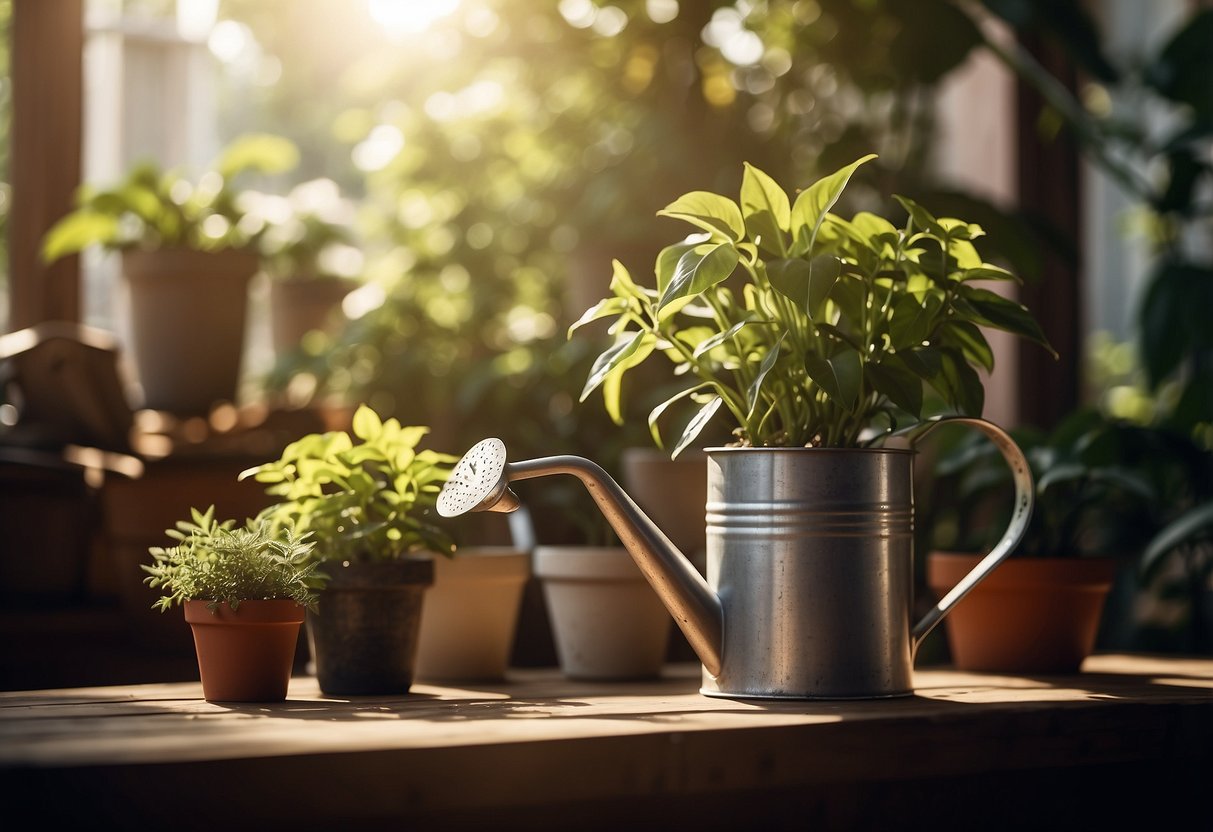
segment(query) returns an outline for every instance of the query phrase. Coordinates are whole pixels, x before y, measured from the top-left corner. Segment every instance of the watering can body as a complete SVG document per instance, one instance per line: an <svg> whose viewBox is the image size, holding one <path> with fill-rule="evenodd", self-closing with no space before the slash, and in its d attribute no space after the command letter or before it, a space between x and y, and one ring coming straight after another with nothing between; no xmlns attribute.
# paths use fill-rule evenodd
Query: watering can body
<svg viewBox="0 0 1213 832"><path fill-rule="evenodd" d="M703 664L703 694L734 698L817 699L885 698L912 694L913 656L927 634L961 598L1008 556L1025 533L1032 511L1034 490L1026 459L1010 437L997 426L979 419L959 417L925 423L900 436L906 446L853 449L817 448L709 448L706 505L707 577L702 576L603 469L589 460L565 455L506 464L504 446L495 438L478 444L459 462L438 501L438 512L449 517L469 511L512 511L520 505L509 482L564 473L581 480L685 635ZM1012 471L1015 493L1012 518L1002 538L978 565L916 623L912 619L914 579L913 444L938 424L962 423L982 431L999 448Z"/></svg>
<svg viewBox="0 0 1213 832"><path fill-rule="evenodd" d="M707 505L707 581L721 603L723 625L719 672L704 674L702 691L709 695L770 698L867 698L906 695L912 691L913 500L911 452L895 450L773 449L720 449L709 451Z"/></svg>

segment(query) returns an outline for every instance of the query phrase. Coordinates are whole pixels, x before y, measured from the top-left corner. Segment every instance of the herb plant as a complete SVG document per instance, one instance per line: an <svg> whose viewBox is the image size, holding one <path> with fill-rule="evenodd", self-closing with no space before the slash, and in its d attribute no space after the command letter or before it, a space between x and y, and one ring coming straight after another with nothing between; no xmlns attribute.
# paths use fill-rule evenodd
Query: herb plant
<svg viewBox="0 0 1213 832"><path fill-rule="evenodd" d="M291 528L273 529L267 521L247 521L243 527L235 527L233 520L215 521L213 504L205 513L191 508L191 520L179 521L165 533L179 543L169 548L150 547L153 565L140 565L148 575L143 581L153 588L162 588L164 594L153 606L163 611L189 600L207 600L210 610L225 602L235 611L244 600L289 599L314 610L317 599L316 590L322 587L325 579L311 558L313 543L307 534L296 534Z"/></svg>
<svg viewBox="0 0 1213 832"><path fill-rule="evenodd" d="M993 369L994 357L980 326L1001 329L1049 347L1037 323L1023 306L977 284L984 281L1017 281L1011 272L983 261L974 243L983 229L959 219L937 218L909 199L896 197L909 215L903 227L867 211L848 220L831 212L855 170L873 156L867 156L816 182L793 201L765 172L746 164L739 202L701 190L684 195L658 214L686 221L701 231L661 251L655 265L656 288L638 286L622 263L615 261L609 296L587 311L568 333L591 321L613 316L614 343L598 357L581 394L582 401L601 386L607 411L617 423L622 421L621 395L623 375L658 352L668 358L688 384L650 412L648 421L655 443L663 445L657 421L670 406L686 398L699 405L672 449L675 456L692 442L720 408L729 413L739 445L853 447L875 441L881 433L922 418L928 401L923 389L933 390L947 410L979 416L985 394L977 369Z"/></svg>
<svg viewBox="0 0 1213 832"><path fill-rule="evenodd" d="M176 170L163 170L158 163L147 161L134 165L121 182L110 188L83 187L76 196L77 208L58 221L43 239L42 257L49 262L94 246L116 251L131 248L183 248L206 251L254 248L267 225L263 218L245 211L239 191L232 185L234 179L247 172L274 174L288 171L298 163L299 154L295 144L284 138L267 134L249 134L238 138L226 147L211 169L192 182Z"/></svg>
<svg viewBox="0 0 1213 832"><path fill-rule="evenodd" d="M358 408L352 421L353 437L343 431L310 434L288 445L278 460L241 472L240 479L251 477L268 485L267 493L282 500L260 514L276 528L287 526L312 535L317 545L315 555L319 560L372 561L397 559L419 549L449 555L454 547L448 532L432 520L436 497L458 458L417 447L430 428L423 426L403 426L394 418L384 421L365 403Z"/></svg>

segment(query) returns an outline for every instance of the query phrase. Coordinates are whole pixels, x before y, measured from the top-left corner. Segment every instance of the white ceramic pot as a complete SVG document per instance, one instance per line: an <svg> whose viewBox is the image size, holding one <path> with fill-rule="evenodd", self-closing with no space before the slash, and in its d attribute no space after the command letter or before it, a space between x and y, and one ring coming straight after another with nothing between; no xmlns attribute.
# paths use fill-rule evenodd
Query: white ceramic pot
<svg viewBox="0 0 1213 832"><path fill-rule="evenodd" d="M512 547L461 547L452 558L434 557L434 583L427 592L422 613L415 677L420 681L449 682L501 680L505 675L513 645L523 590L530 573L529 553Z"/></svg>
<svg viewBox="0 0 1213 832"><path fill-rule="evenodd" d="M569 679L618 680L659 677L666 653L673 620L626 550L622 547L540 546L535 549L534 573L541 580L561 670Z"/></svg>

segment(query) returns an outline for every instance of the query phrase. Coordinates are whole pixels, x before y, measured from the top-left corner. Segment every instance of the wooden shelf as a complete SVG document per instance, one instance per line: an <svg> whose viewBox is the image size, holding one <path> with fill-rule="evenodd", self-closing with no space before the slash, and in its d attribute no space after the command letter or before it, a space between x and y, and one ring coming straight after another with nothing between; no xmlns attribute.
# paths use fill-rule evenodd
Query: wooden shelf
<svg viewBox="0 0 1213 832"><path fill-rule="evenodd" d="M660 681L629 683L572 682L549 670L512 671L508 682L455 688L417 684L408 697L323 697L310 676L293 678L287 703L269 705L222 705L203 702L197 682L0 694L0 782L5 805L50 821L102 820L121 827L171 819L176 828L242 828L254 818L275 818L270 828L482 828L610 828L625 821L703 828L789 824L789 828L934 828L946 820L968 828L1084 828L1136 819L1160 828L1170 817L1210 828L1209 778L1213 773L1213 659L1096 655L1079 675L1034 679L927 669L916 672L916 696L882 701L758 702L708 698L699 694L696 667L672 664Z"/></svg>

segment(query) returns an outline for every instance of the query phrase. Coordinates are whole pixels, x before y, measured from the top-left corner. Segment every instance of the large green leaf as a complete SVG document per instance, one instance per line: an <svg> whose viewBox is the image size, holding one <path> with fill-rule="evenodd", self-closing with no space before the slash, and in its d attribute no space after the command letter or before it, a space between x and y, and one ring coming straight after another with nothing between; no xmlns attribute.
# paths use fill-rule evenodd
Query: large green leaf
<svg viewBox="0 0 1213 832"><path fill-rule="evenodd" d="M867 298L867 285L865 281L852 275L843 274L835 283L830 292L830 298L837 306L842 316L840 323L844 322L850 325L856 325L862 321Z"/></svg>
<svg viewBox="0 0 1213 832"><path fill-rule="evenodd" d="M673 278L658 302L659 317L668 317L660 314L674 301L697 296L709 288L718 284L729 277L739 262L738 250L730 243L702 244L687 252L680 258Z"/></svg>
<svg viewBox="0 0 1213 832"><path fill-rule="evenodd" d="M711 235L705 234L689 235L685 240L662 249L657 258L655 265L655 274L659 296L664 292L673 278L677 268L677 264L684 254L699 245L708 241Z"/></svg>
<svg viewBox="0 0 1213 832"><path fill-rule="evenodd" d="M939 222L931 213L914 201L901 195L894 195L895 199L903 206L910 216L914 226L923 231L942 239L947 236L947 232Z"/></svg>
<svg viewBox="0 0 1213 832"><path fill-rule="evenodd" d="M754 317L747 317L746 319L735 323L726 330L717 332L696 345L693 352L693 357L698 358L724 343L739 333L746 326L759 321Z"/></svg>
<svg viewBox="0 0 1213 832"><path fill-rule="evenodd" d="M238 137L225 148L215 166L215 170L226 180L242 172L249 170L265 174L276 174L291 170L299 164L299 150L293 142L283 137L265 133L253 133Z"/></svg>
<svg viewBox="0 0 1213 832"><path fill-rule="evenodd" d="M621 332L612 346L599 355L592 367L579 399L582 403L597 387L603 383L610 372L626 360L636 351L647 334L644 330Z"/></svg>
<svg viewBox="0 0 1213 832"><path fill-rule="evenodd" d="M951 320L945 326L943 339L955 341L966 358L971 363L983 367L987 372L992 372L994 368L994 356L993 351L984 335L978 327L966 321Z"/></svg>
<svg viewBox="0 0 1213 832"><path fill-rule="evenodd" d="M647 296L642 288L635 283L626 267L617 259L612 261L612 275L609 287L612 294L617 297L631 298L642 302L646 300Z"/></svg>
<svg viewBox="0 0 1213 832"><path fill-rule="evenodd" d="M364 441L372 441L380 436L383 428L383 424L379 416L369 406L362 404L357 408L352 421L352 429L355 436Z"/></svg>
<svg viewBox="0 0 1213 832"><path fill-rule="evenodd" d="M1208 325L1207 317L1213 305L1213 269L1166 260L1151 277L1139 315L1142 337L1142 359L1151 386L1156 386L1178 371L1188 357L1213 344L1213 328Z"/></svg>
<svg viewBox="0 0 1213 832"><path fill-rule="evenodd" d="M645 333L645 335L631 352L614 366L607 374L603 382L604 405L608 415L615 424L622 425L624 421L622 406L622 382L626 371L642 363L653 352L657 338L650 333Z"/></svg>
<svg viewBox="0 0 1213 832"><path fill-rule="evenodd" d="M627 298L617 297L608 297L599 301L592 307L586 310L579 319L569 327L567 334L570 338L576 330L589 323L602 318L617 315L625 311L629 304Z"/></svg>
<svg viewBox="0 0 1213 832"><path fill-rule="evenodd" d="M1213 74L1213 9L1206 9L1191 16L1163 49L1154 63L1146 68L1145 79L1160 93L1174 101L1185 103L1193 107L1199 117L1213 116L1213 84L1209 83Z"/></svg>
<svg viewBox="0 0 1213 832"><path fill-rule="evenodd" d="M810 272L809 261L799 258L793 259L777 259L769 261L766 265L766 272L768 280L774 289L789 299L800 309L806 309L808 304Z"/></svg>
<svg viewBox="0 0 1213 832"><path fill-rule="evenodd" d="M695 191L684 195L659 212L658 216L666 216L681 219L714 234L719 234L734 242L740 241L745 236L745 226L741 211L735 202L720 195L704 191Z"/></svg>
<svg viewBox="0 0 1213 832"><path fill-rule="evenodd" d="M910 348L921 345L928 335L942 307L942 302L937 296L930 294L926 295L921 303L911 294L900 295L893 304L892 317L889 324L889 333L893 348L899 350Z"/></svg>
<svg viewBox="0 0 1213 832"><path fill-rule="evenodd" d="M826 215L837 202L852 175L859 166L876 157L874 153L870 154L817 181L798 196L791 210L790 229L793 239L791 254L798 257L811 251Z"/></svg>
<svg viewBox="0 0 1213 832"><path fill-rule="evenodd" d="M67 215L53 226L43 238L41 256L44 263L51 263L65 256L77 253L93 245L107 246L118 240L119 221L114 216L78 211Z"/></svg>
<svg viewBox="0 0 1213 832"><path fill-rule="evenodd" d="M887 363L868 363L865 368L866 377L877 391L885 396L898 407L917 418L921 416L923 401L923 383L919 377L895 362Z"/></svg>
<svg viewBox="0 0 1213 832"><path fill-rule="evenodd" d="M958 284L958 293L980 316L980 323L1029 339L1048 349L1050 353L1057 357L1035 318L1023 305L990 291L967 284Z"/></svg>
<svg viewBox="0 0 1213 832"><path fill-rule="evenodd" d="M687 425L672 452L671 456L676 458L680 453L694 441L710 421L723 402L721 396L714 396L694 415Z"/></svg>
<svg viewBox="0 0 1213 832"><path fill-rule="evenodd" d="M709 382L704 382L678 392L658 405L649 412L648 423L650 433L655 443L659 448L664 447L658 426L659 419L672 404L695 393L712 386Z"/></svg>
<svg viewBox="0 0 1213 832"><path fill-rule="evenodd" d="M862 371L861 359L857 350L847 348L829 358L823 358L819 356L808 356L805 361L805 369L810 378L833 399L848 410L854 409L859 395Z"/></svg>
<svg viewBox="0 0 1213 832"><path fill-rule="evenodd" d="M760 400L763 383L777 362L786 333L781 333L776 341L763 358L757 373L747 390L747 406L748 410L747 417L752 418Z"/></svg>
<svg viewBox="0 0 1213 832"><path fill-rule="evenodd" d="M984 387L977 373L967 362L960 352L950 349L940 349L935 354L938 358L939 364L938 371L927 379L929 384L942 396L946 404L955 409L962 415L980 416L984 406Z"/></svg>
<svg viewBox="0 0 1213 832"><path fill-rule="evenodd" d="M750 238L763 250L775 257L785 257L787 249L785 237L790 221L790 203L786 192L767 174L747 162L744 166L744 172L741 190L741 207L745 226Z"/></svg>

